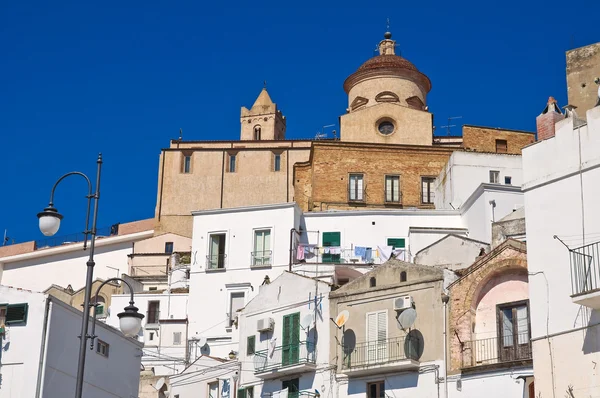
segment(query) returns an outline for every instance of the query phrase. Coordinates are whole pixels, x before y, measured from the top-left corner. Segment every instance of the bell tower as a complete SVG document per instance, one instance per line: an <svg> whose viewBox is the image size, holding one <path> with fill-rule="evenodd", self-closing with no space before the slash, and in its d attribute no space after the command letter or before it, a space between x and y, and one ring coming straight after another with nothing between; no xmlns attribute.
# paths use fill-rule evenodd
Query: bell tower
<svg viewBox="0 0 600 398"><path fill-rule="evenodd" d="M241 107L241 140L252 140L256 141L265 140L285 140L286 120L281 111L277 109L277 105L272 101L269 95L265 85L260 93L251 108Z"/></svg>

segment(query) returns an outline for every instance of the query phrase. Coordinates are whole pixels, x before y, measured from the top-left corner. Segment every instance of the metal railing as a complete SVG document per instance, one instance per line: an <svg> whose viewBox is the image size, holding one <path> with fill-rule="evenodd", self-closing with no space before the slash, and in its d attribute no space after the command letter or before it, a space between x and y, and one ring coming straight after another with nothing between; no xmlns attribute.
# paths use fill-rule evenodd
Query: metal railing
<svg viewBox="0 0 600 398"><path fill-rule="evenodd" d="M355 347L343 347L343 369L349 369L366 366L383 364L402 360L411 359L417 360L420 341L418 337L407 336L360 343L356 344Z"/></svg>
<svg viewBox="0 0 600 398"><path fill-rule="evenodd" d="M320 396L315 392L310 390L302 390L300 391L288 391L288 395L287 393L288 398L315 398ZM268 398L277 397L279 392L278 390L278 392L268 393L263 393L260 398Z"/></svg>
<svg viewBox="0 0 600 398"><path fill-rule="evenodd" d="M206 258L206 269L209 270L224 269L226 264L226 259L227 255L225 254L216 254L212 255L207 255Z"/></svg>
<svg viewBox="0 0 600 398"><path fill-rule="evenodd" d="M348 192L348 202L355 202L362 203L366 201L366 190L364 189L349 189Z"/></svg>
<svg viewBox="0 0 600 398"><path fill-rule="evenodd" d="M44 248L53 247L80 242L84 241L85 237L85 233L79 232L81 233L76 233L65 235L47 238L35 241L35 245L36 249L40 249ZM118 227L116 230L114 226L108 226L110 227L97 228L97 238L112 236L118 234Z"/></svg>
<svg viewBox="0 0 600 398"><path fill-rule="evenodd" d="M402 202L402 192L398 193L398 197L397 200L393 200L394 195L388 191L385 191L384 194L384 202L387 204L401 204ZM388 193L390 197L391 195L391 200L388 200Z"/></svg>
<svg viewBox="0 0 600 398"><path fill-rule="evenodd" d="M254 267L268 266L272 264L272 253L271 249L266 251L261 251L251 252L252 264L253 268Z"/></svg>
<svg viewBox="0 0 600 398"><path fill-rule="evenodd" d="M131 276L141 277L146 276L166 276L168 271L168 266L165 264L158 264L154 265L148 264L142 265L131 265L130 270Z"/></svg>
<svg viewBox="0 0 600 398"><path fill-rule="evenodd" d="M277 347L273 350L266 349L268 350L257 351L254 355L254 365L255 373L259 373L263 372L301 364L316 364L316 348L314 344L309 342L300 342L297 344L293 344Z"/></svg>
<svg viewBox="0 0 600 398"><path fill-rule="evenodd" d="M570 250L571 273L572 295L582 294L596 290L600 288L600 242L596 242Z"/></svg>
<svg viewBox="0 0 600 398"><path fill-rule="evenodd" d="M506 335L502 337L494 337L463 342L462 353L462 367L470 367L508 362L528 360L532 359L532 353L529 332L516 335Z"/></svg>

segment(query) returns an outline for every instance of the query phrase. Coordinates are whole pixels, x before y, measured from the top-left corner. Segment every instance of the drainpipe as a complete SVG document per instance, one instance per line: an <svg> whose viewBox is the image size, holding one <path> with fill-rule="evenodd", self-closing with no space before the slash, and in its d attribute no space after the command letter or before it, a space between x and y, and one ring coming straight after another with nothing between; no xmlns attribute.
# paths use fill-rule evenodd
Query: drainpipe
<svg viewBox="0 0 600 398"><path fill-rule="evenodd" d="M294 233L298 233L297 232L295 228L292 228L290 231L290 236L289 263L289 272L292 272L293 256L293 243Z"/></svg>
<svg viewBox="0 0 600 398"><path fill-rule="evenodd" d="M41 344L40 351L40 356L38 373L36 389L36 397L41 398L43 395L43 380L45 376L45 366L47 357L48 345L47 336L49 325L51 313L51 309L50 307L51 301L50 297L46 297L46 302L44 315L44 319Z"/></svg>
<svg viewBox="0 0 600 398"><path fill-rule="evenodd" d="M447 354L447 321L447 304L449 300L449 296L442 292L443 312L443 339L444 361L444 397L447 398L449 397L448 391L448 387Z"/></svg>

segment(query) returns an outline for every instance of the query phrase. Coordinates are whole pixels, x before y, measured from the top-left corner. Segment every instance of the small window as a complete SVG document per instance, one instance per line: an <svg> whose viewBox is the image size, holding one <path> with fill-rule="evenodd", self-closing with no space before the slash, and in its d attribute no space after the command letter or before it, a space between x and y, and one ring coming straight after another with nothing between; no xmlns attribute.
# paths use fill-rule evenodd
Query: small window
<svg viewBox="0 0 600 398"><path fill-rule="evenodd" d="M375 277L371 277L370 280L370 287L376 287L376 279Z"/></svg>
<svg viewBox="0 0 600 398"><path fill-rule="evenodd" d="M172 254L173 252L173 242L166 242L165 245L165 253L168 254Z"/></svg>
<svg viewBox="0 0 600 398"><path fill-rule="evenodd" d="M377 382L373 382L367 383L367 398L383 398L386 396L385 391L385 385L384 381L379 381Z"/></svg>
<svg viewBox="0 0 600 398"><path fill-rule="evenodd" d="M434 204L434 185L435 177L421 177L422 186L421 199L422 204Z"/></svg>
<svg viewBox="0 0 600 398"><path fill-rule="evenodd" d="M253 398L253 386L252 386L245 388L246 396L245 398Z"/></svg>
<svg viewBox="0 0 600 398"><path fill-rule="evenodd" d="M400 177L397 175L390 175L385 177L385 202L392 203L400 203L400 186L399 188Z"/></svg>
<svg viewBox="0 0 600 398"><path fill-rule="evenodd" d="M149 341L153 341L154 339L154 332L149 332Z"/></svg>
<svg viewBox="0 0 600 398"><path fill-rule="evenodd" d="M511 185L512 179L512 177L510 176L505 176L504 180L506 185Z"/></svg>
<svg viewBox="0 0 600 398"><path fill-rule="evenodd" d="M155 286L153 287L149 287L149 291L157 291L157 287Z"/></svg>
<svg viewBox="0 0 600 398"><path fill-rule="evenodd" d="M280 154L276 154L275 156L274 154L274 170L275 172L280 171L281 167L281 156Z"/></svg>
<svg viewBox="0 0 600 398"><path fill-rule="evenodd" d="M190 173L191 171L191 155L184 155L183 160L183 173Z"/></svg>
<svg viewBox="0 0 600 398"><path fill-rule="evenodd" d="M97 345L96 352L100 355L105 357L108 358L109 354L109 344L99 339L97 341Z"/></svg>
<svg viewBox="0 0 600 398"><path fill-rule="evenodd" d="M402 282L406 282L407 280L407 273L406 271L402 271L400 275L400 281Z"/></svg>
<svg viewBox="0 0 600 398"><path fill-rule="evenodd" d="M500 180L499 177L500 174L499 171L496 171L493 170L489 171L489 182L493 184L498 184Z"/></svg>
<svg viewBox="0 0 600 398"><path fill-rule="evenodd" d="M229 315L229 327L233 326L237 319L238 311L244 307L245 303L245 296L244 292L234 292L230 294L230 299L228 311Z"/></svg>
<svg viewBox="0 0 600 398"><path fill-rule="evenodd" d="M27 323L28 307L28 303L23 303L21 304L11 304L7 305L6 310L5 321L6 325L23 323Z"/></svg>
<svg viewBox="0 0 600 398"><path fill-rule="evenodd" d="M497 139L496 142L496 152L499 153L507 153L507 140L503 140Z"/></svg>
<svg viewBox="0 0 600 398"><path fill-rule="evenodd" d="M392 246L394 250L397 249L401 249L405 248L405 239L403 238L388 238L387 241L387 246Z"/></svg>
<svg viewBox="0 0 600 398"><path fill-rule="evenodd" d="M348 197L349 201L364 201L364 184L363 180L364 178L363 174L350 174L349 179L349 192Z"/></svg>
<svg viewBox="0 0 600 398"><path fill-rule="evenodd" d="M160 301L149 301L148 304L148 308L146 316L146 323L149 324L157 324L159 319L159 315Z"/></svg>
<svg viewBox="0 0 600 398"><path fill-rule="evenodd" d="M208 398L219 398L219 382L217 381L213 382L208 384Z"/></svg>
<svg viewBox="0 0 600 398"><path fill-rule="evenodd" d="M254 127L254 140L261 140L261 127L262 126L258 125Z"/></svg>
<svg viewBox="0 0 600 398"><path fill-rule="evenodd" d="M209 254L207 257L207 269L221 269L225 268L225 261L226 255L225 251L226 245L226 234L211 234L209 238Z"/></svg>
<svg viewBox="0 0 600 398"><path fill-rule="evenodd" d="M247 337L247 355L249 356L254 354L255 352L255 335L253 335Z"/></svg>
<svg viewBox="0 0 600 398"><path fill-rule="evenodd" d="M97 296L95 310L95 314L99 319L103 319L107 317L107 315L105 309L105 301L104 297L100 296Z"/></svg>
<svg viewBox="0 0 600 398"><path fill-rule="evenodd" d="M229 157L229 165L228 172L232 173L236 172L236 155L232 154L230 154Z"/></svg>
<svg viewBox="0 0 600 398"><path fill-rule="evenodd" d="M271 229L267 229L263 230L254 230L254 250L252 253L252 266L267 266L271 265L272 254L271 247Z"/></svg>
<svg viewBox="0 0 600 398"><path fill-rule="evenodd" d="M181 345L181 337L182 333L180 332L173 332L173 345Z"/></svg>

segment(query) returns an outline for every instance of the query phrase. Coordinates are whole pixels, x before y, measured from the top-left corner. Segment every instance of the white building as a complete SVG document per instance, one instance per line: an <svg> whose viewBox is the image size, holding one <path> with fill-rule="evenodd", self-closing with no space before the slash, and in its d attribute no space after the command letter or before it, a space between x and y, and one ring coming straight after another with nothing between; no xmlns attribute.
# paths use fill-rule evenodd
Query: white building
<svg viewBox="0 0 600 398"><path fill-rule="evenodd" d="M78 337L81 323L81 312L47 295L0 285L0 331L2 330L0 357L0 398L25 397L65 397L74 395L78 362L79 341ZM137 397L139 380L141 343L126 337L119 331L98 321L96 328L96 337L93 350L88 350L84 378L83 395L87 398Z"/></svg>
<svg viewBox="0 0 600 398"><path fill-rule="evenodd" d="M330 325L329 300L330 284L289 272L285 272L267 284L260 286L260 291L245 307L240 313L238 320L240 340L238 356L241 366L238 391L238 398L266 397L277 396L280 391L287 388L290 396L314 397L317 390L324 396L335 393L329 390L334 382L332 368L329 363Z"/></svg>
<svg viewBox="0 0 600 398"><path fill-rule="evenodd" d="M57 246L47 246L51 244L62 242L61 237L57 237L37 242L33 241L20 244L4 246L0 248L0 283L7 286L13 286L36 291L43 291L53 284L65 287L69 285L75 290L85 286L86 266L90 251L83 250L83 242L61 244ZM152 225L153 220L143 220L129 223L120 224L116 233L104 236L99 235L96 240L94 278L106 279L113 277L118 277L129 272L128 259L127 255L132 253L134 243L152 236L153 232Z"/></svg>
<svg viewBox="0 0 600 398"><path fill-rule="evenodd" d="M213 357L203 354L188 366L181 374L169 377L169 385L163 386L161 391L165 394L168 390L168 397L189 398L194 398L198 397L203 398L227 398L242 397L236 394L238 385L239 375L239 362L236 360L232 360Z"/></svg>
<svg viewBox="0 0 600 398"><path fill-rule="evenodd" d="M587 111L587 124L571 116L555 124L555 135L526 147L523 151L524 185L529 273L529 296L532 310L531 320L536 396L549 397L573 396L578 397L600 396L600 247L600 145L600 106Z"/></svg>

